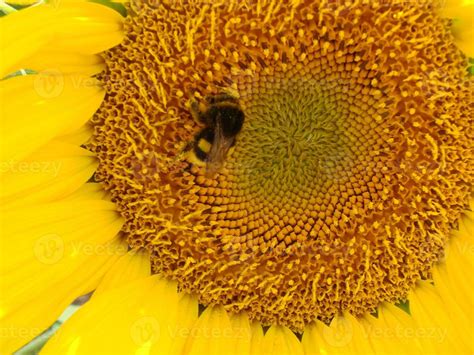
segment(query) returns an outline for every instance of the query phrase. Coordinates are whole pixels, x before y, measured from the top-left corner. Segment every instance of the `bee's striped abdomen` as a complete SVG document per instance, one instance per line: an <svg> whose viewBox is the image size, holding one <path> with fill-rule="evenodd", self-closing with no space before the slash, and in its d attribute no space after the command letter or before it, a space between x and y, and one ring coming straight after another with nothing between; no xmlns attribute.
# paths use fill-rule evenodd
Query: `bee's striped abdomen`
<svg viewBox="0 0 474 355"><path fill-rule="evenodd" d="M195 136L193 144L193 148L189 151L189 159L191 163L196 164L202 166L205 164L212 146L212 143L214 139L214 132L209 128L205 128Z"/></svg>

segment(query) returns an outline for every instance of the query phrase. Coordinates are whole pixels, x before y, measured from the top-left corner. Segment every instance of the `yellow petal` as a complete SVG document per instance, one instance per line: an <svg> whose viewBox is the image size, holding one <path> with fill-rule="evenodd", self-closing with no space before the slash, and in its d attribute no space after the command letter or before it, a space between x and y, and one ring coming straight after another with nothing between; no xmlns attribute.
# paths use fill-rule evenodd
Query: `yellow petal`
<svg viewBox="0 0 474 355"><path fill-rule="evenodd" d="M410 294L409 299L412 325L410 326L423 353L470 353L474 350L473 335L473 320L474 296L472 290L472 285L474 281L474 258L472 237L474 233L473 222L473 215L472 211L466 211L464 215L459 221L459 229L453 231L450 242L445 251L447 256L433 270L434 285L427 281L420 281Z"/></svg>
<svg viewBox="0 0 474 355"><path fill-rule="evenodd" d="M474 272L466 272L466 270L474 270L473 251L474 246L472 242L459 236L453 235L451 238L448 248L446 250L446 260L440 264L439 268L446 271L444 281L451 285L451 292L456 295L456 298L460 301L468 296L472 295L472 290L471 286L474 282ZM473 238L471 234L469 239ZM470 309L468 308L466 312Z"/></svg>
<svg viewBox="0 0 474 355"><path fill-rule="evenodd" d="M53 33L45 26L39 26L40 21L46 22L49 14L51 19L51 8L44 6L38 6L15 12L0 18L0 43L3 43L0 47L0 57L2 60L0 63L0 79L20 68L16 64L25 58L33 55L34 53L47 44L53 39Z"/></svg>
<svg viewBox="0 0 474 355"><path fill-rule="evenodd" d="M366 329L362 325L361 321L347 312L344 312L343 316L338 316L338 323L331 322L329 329L332 330L332 334L339 334L340 338L338 339L344 339L345 336L344 329L348 328L350 332L350 338L347 344L339 343L346 353L360 353L367 354L383 352L383 348L377 351L369 340L369 336ZM328 339L328 335L324 338Z"/></svg>
<svg viewBox="0 0 474 355"><path fill-rule="evenodd" d="M82 126L82 127L64 135L58 137L57 140L62 142L71 144L76 145L80 145L84 144L89 140L93 133L93 129L90 125L86 123L86 124Z"/></svg>
<svg viewBox="0 0 474 355"><path fill-rule="evenodd" d="M472 343L472 334L474 314L474 298L472 291L467 294L459 292L459 290L451 279L450 274L444 266L437 266L433 271L433 276L435 284L435 288L444 305L449 305L449 312L451 319L455 322L456 328L461 331L456 335L460 337L465 344L471 344L471 348L474 349L474 345ZM471 333L464 331L470 329Z"/></svg>
<svg viewBox="0 0 474 355"><path fill-rule="evenodd" d="M203 313L190 330L185 347L184 353L197 354L205 353L210 354L247 354L250 352L251 330L249 321L246 314L228 314L222 306L209 306Z"/></svg>
<svg viewBox="0 0 474 355"><path fill-rule="evenodd" d="M305 354L315 354L328 353L327 349L323 351L325 342L323 338L323 329L327 326L322 323L318 321L314 321L306 326L303 334L302 343L303 348Z"/></svg>
<svg viewBox="0 0 474 355"><path fill-rule="evenodd" d="M335 316L329 327L318 321L316 321L307 326L303 335L302 344L304 348L305 354L330 354L334 353L343 354L349 354L358 353L369 354L374 353L373 347L369 340L369 335L358 319L347 313Z"/></svg>
<svg viewBox="0 0 474 355"><path fill-rule="evenodd" d="M442 17L455 18L459 16L463 16L463 13L468 6L474 5L474 0L444 0L436 4L440 5L439 12Z"/></svg>
<svg viewBox="0 0 474 355"><path fill-rule="evenodd" d="M48 342L42 353L59 354L73 353L84 354L133 354L141 345L141 339L152 340L158 339L160 329L154 314L148 311L146 301L155 286L150 277L130 283L122 287L106 292L94 297L73 315Z"/></svg>
<svg viewBox="0 0 474 355"><path fill-rule="evenodd" d="M3 206L0 212L0 224L2 228L0 239L2 245L0 265L0 326L4 329L12 329L12 334L0 339L2 349L15 350L49 326L60 314L67 305L77 297L94 289L111 261L126 251L126 246L115 237L123 223L115 211L115 206L107 201L68 201L11 208Z"/></svg>
<svg viewBox="0 0 474 355"><path fill-rule="evenodd" d="M184 294L181 297L176 316L169 318L166 326L169 331L164 335L162 340L153 344L151 348L151 354L179 354L183 353L187 340L190 335L194 325L198 318L198 303L196 298L190 295Z"/></svg>
<svg viewBox="0 0 474 355"><path fill-rule="evenodd" d="M46 51L47 48L62 51L69 51L84 54L91 54L98 53L118 44L123 39L122 26L122 17L114 10L98 4L87 2L61 2L56 6L45 4L27 8L0 18L0 27L1 39L0 56L3 60L0 64L0 78L12 72L19 69L24 65L29 69L33 69L25 59L34 56L38 50Z"/></svg>
<svg viewBox="0 0 474 355"><path fill-rule="evenodd" d="M264 339L264 334L263 329L260 323L256 322L252 322L251 325L251 339L250 350L250 354L255 355L261 354L263 348L262 346Z"/></svg>
<svg viewBox="0 0 474 355"><path fill-rule="evenodd" d="M367 337L375 354L382 353L387 349L398 349L401 353L420 354L424 352L418 341L418 337L421 333L413 319L404 311L392 304L384 303L378 307L378 317L368 315L361 319Z"/></svg>
<svg viewBox="0 0 474 355"><path fill-rule="evenodd" d="M174 327L177 323L176 318L180 310L186 311L188 298L177 293L177 285L173 282L160 280L157 276L153 276L126 283L122 286L107 290L95 296L63 325L55 336L49 341L44 349L43 354L57 354L69 352L84 354L119 354L142 353L148 354L153 345L158 344L158 349L163 349L158 353L166 353L171 341L175 341L181 334L177 333ZM194 302L195 310L194 316L197 316L197 302Z"/></svg>
<svg viewBox="0 0 474 355"><path fill-rule="evenodd" d="M0 261L0 274L18 269L18 273L24 261L29 260L42 270L47 265L57 264L68 251L73 255L84 247L91 247L111 240L120 229L123 221L115 210L115 205L107 201L77 201L65 201L14 208L0 209L0 223L2 230L0 237L2 241L2 257ZM110 234L104 233L104 227Z"/></svg>
<svg viewBox="0 0 474 355"><path fill-rule="evenodd" d="M439 10L440 16L453 19L452 28L452 32L455 38L456 44L462 52L463 52L469 57L474 57L474 0L446 0L442 2L443 6Z"/></svg>
<svg viewBox="0 0 474 355"><path fill-rule="evenodd" d="M423 285L423 289L428 296L428 300L432 299L439 300L438 304L443 304L443 309L439 310L435 309L430 312L438 319L437 313L441 312L445 318L448 317L449 319L444 326L448 336L457 344L463 344L464 349L468 349L471 353L474 349L473 335L474 303L474 294L472 291L472 285L474 282L474 242L473 238L474 232L473 213L467 210L459 222L459 229L453 232L448 246L445 251L445 258L434 268L433 273L434 287L430 285ZM422 308L420 304L415 304L418 308ZM417 312L424 312L422 309Z"/></svg>
<svg viewBox="0 0 474 355"><path fill-rule="evenodd" d="M469 344L464 343L460 333L467 329L460 329L456 319L452 319L450 314L449 305L444 304L432 285L428 281L423 281L418 283L417 287L412 291L409 298L410 302L410 311L413 318L417 325L417 329L424 330L428 335L418 338L424 350L430 352L443 354L451 352L460 353L467 353L473 350L469 348Z"/></svg>
<svg viewBox="0 0 474 355"><path fill-rule="evenodd" d="M105 64L102 58L98 55L89 55L72 52L46 47L39 50L32 55L21 60L16 64L16 69L30 69L39 72L53 69L65 74L81 74L87 76L91 76L100 73L105 68Z"/></svg>
<svg viewBox="0 0 474 355"><path fill-rule="evenodd" d="M140 279L149 277L151 273L150 258L150 253L144 250L138 251L136 250L132 250L124 256L119 259L108 274L104 278L94 294L94 297L109 290L123 286L123 285Z"/></svg>
<svg viewBox="0 0 474 355"><path fill-rule="evenodd" d="M269 328L264 337L261 347L257 352L261 354L281 354L296 355L303 354L303 347L297 338L296 335L287 328L279 325L274 325Z"/></svg>
<svg viewBox="0 0 474 355"><path fill-rule="evenodd" d="M247 315L243 312L237 314L229 314L232 330L236 339L234 354L249 354L251 349L251 344L252 332L249 320Z"/></svg>
<svg viewBox="0 0 474 355"><path fill-rule="evenodd" d="M59 1L59 12L56 18L58 21L54 23L55 27L55 37L53 42L51 42L51 48L62 50L67 50L84 54L96 54L104 51L119 44L122 40L124 36L123 29L123 17L117 12L108 7L96 3L88 2L80 2L66 3L63 7Z"/></svg>
<svg viewBox="0 0 474 355"><path fill-rule="evenodd" d="M442 5L439 11L439 12L442 17L453 18L459 15L460 10L463 4L463 0L443 0L445 1L439 3Z"/></svg>
<svg viewBox="0 0 474 355"><path fill-rule="evenodd" d="M82 127L98 108L105 94L103 89L98 86L96 80L80 76L69 76L46 74L40 75L19 76L0 82L0 95L2 102L0 121L2 128L0 132L0 161L9 163L18 161L29 155L55 137L63 133Z"/></svg>
<svg viewBox="0 0 474 355"><path fill-rule="evenodd" d="M86 201L107 199L109 200L107 192L103 189L99 183L88 183L83 185L79 190L63 199L63 201Z"/></svg>
<svg viewBox="0 0 474 355"><path fill-rule="evenodd" d="M234 332L226 311L222 306L211 306L206 309L199 318L191 330L191 333L186 343L185 352L188 354L234 354L237 339Z"/></svg>
<svg viewBox="0 0 474 355"><path fill-rule="evenodd" d="M96 160L91 153L84 149L56 141L51 141L21 162L0 163L0 181L2 185L0 192L0 204L4 205L9 204L9 208L16 205L34 202L48 202L56 200L75 191L91 177L97 166Z"/></svg>
<svg viewBox="0 0 474 355"><path fill-rule="evenodd" d="M452 26L452 31L459 49L465 53L469 57L474 57L474 5L470 5L468 6L463 6L459 12L456 16Z"/></svg>
<svg viewBox="0 0 474 355"><path fill-rule="evenodd" d="M95 255L80 261L84 262L70 269L67 276L53 281L45 278L38 279L40 283L35 285L41 287L41 292L35 293L33 297L28 300L23 299L17 301L18 306L13 310L7 310L2 306L0 310L0 328L7 330L0 339L0 347L4 353L10 353L16 350L38 335L54 323L67 306L79 296L86 294L95 289L103 276L107 271L116 255L105 254ZM110 249L120 249L120 241L116 240L106 246ZM0 280L2 291L6 289ZM24 288L25 292L34 288ZM21 284L17 284L13 287L21 287Z"/></svg>

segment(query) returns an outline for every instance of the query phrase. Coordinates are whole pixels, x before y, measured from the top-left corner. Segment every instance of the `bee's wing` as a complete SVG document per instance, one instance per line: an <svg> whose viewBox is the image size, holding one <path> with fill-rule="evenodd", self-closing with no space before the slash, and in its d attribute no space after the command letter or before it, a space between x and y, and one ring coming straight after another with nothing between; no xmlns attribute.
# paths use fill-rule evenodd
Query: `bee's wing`
<svg viewBox="0 0 474 355"><path fill-rule="evenodd" d="M227 153L231 147L234 141L234 137L228 138L224 136L220 120L216 120L216 124L214 132L214 139L210 150L207 157L206 163L206 175L209 177L213 176L222 166L224 162Z"/></svg>

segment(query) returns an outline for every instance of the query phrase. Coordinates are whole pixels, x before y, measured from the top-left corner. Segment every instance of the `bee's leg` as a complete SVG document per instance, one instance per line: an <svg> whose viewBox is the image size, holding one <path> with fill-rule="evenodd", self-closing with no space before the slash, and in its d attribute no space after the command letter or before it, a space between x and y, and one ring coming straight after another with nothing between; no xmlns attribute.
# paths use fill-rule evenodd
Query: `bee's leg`
<svg viewBox="0 0 474 355"><path fill-rule="evenodd" d="M229 94L227 93L222 93L214 95L209 95L205 97L206 100L210 105L226 101L237 102L237 99Z"/></svg>
<svg viewBox="0 0 474 355"><path fill-rule="evenodd" d="M193 148L193 142L181 142L177 147L177 152L173 157L169 158L169 162L171 165L181 161L185 158L186 153Z"/></svg>

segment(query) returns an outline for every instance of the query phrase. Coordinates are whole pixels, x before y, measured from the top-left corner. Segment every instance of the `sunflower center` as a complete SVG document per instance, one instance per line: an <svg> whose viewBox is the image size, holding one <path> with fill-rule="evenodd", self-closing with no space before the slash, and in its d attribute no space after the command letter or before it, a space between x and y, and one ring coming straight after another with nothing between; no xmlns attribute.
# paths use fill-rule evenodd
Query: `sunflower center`
<svg viewBox="0 0 474 355"><path fill-rule="evenodd" d="M105 53L108 70L101 76L108 93L104 104L92 121L96 133L89 146L101 160L96 176L111 193L127 223L122 231L131 247L151 250L152 271L178 281L180 291L194 293L204 305L223 304L228 311L243 312L264 324L284 324L298 331L315 318L327 321L343 309L359 315L372 310L381 302L402 300L417 280L430 277L431 266L441 256L448 234L465 205L474 174L468 162L472 109L468 103L471 83L464 78L467 61L456 48L445 24L429 4L397 2L390 6L369 2L253 2L238 1L206 6L191 2L183 7L170 0L151 5L134 2L125 25L128 35L123 44ZM190 103L223 93L234 95L245 116L244 124L217 175L208 178L202 165L188 160L186 150L205 126L192 118Z"/></svg>
<svg viewBox="0 0 474 355"><path fill-rule="evenodd" d="M249 186L262 193L267 193L270 199L277 196L289 198L297 192L313 188L325 182L339 178L344 171L349 170L354 159L344 132L344 122L347 115L332 95L330 90L316 80L273 78L273 84L268 85L269 78L262 77L259 89L263 94L248 93L250 101L243 98L242 102L246 104L247 124L239 139L241 142L238 146L236 159L239 163L241 172Z"/></svg>

